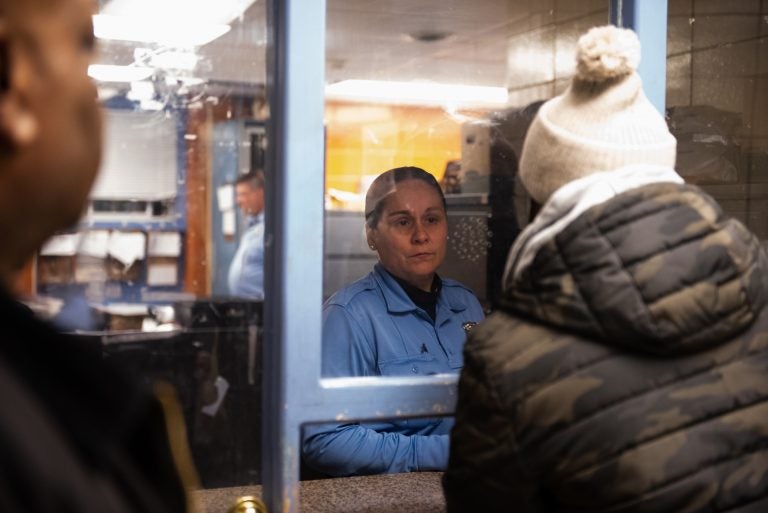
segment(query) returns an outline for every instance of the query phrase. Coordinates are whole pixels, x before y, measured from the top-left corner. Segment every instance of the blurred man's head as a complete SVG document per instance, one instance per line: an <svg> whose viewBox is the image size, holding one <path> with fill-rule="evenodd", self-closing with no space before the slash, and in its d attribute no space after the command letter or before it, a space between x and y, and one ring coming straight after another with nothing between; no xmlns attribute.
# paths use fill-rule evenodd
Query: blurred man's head
<svg viewBox="0 0 768 513"><path fill-rule="evenodd" d="M0 253L0 279L7 279L8 273L24 262L39 245L55 231L73 225L82 213L100 162L101 150L101 117L95 87L86 73L94 53L94 39L91 17L95 3L91 0L0 0L0 234L4 248Z"/></svg>
<svg viewBox="0 0 768 513"><path fill-rule="evenodd" d="M238 177L235 184L236 196L236 203L243 213L247 215L256 215L262 212L264 207L264 177L262 172L258 171L251 171Z"/></svg>

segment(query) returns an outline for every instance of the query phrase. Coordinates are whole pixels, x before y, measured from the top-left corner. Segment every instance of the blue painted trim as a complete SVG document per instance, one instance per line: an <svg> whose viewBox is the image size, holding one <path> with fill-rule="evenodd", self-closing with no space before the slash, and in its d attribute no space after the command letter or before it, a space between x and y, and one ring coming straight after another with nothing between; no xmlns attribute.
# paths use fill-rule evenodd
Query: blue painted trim
<svg viewBox="0 0 768 513"><path fill-rule="evenodd" d="M266 173L266 190L265 301L262 466L264 498L270 511L295 512L299 509L298 487L301 425L308 423L331 421L341 416L352 420L377 417L430 416L452 414L455 402L456 377L402 378L356 378L320 381L323 238L324 138L323 117L324 111L325 3L293 0L271 0L268 4L268 87L271 116L267 125L268 147Z"/></svg>
<svg viewBox="0 0 768 513"><path fill-rule="evenodd" d="M298 512L299 502L298 486L300 447L299 433L302 393L308 401L317 395L320 368L322 245L323 221L323 114L325 5L325 1L269 0L267 6L267 88L271 115L267 124L268 151L266 156L265 255L265 326L262 432L262 465L264 498L269 511Z"/></svg>
<svg viewBox="0 0 768 513"><path fill-rule="evenodd" d="M642 79L645 92L650 101L663 116L665 112L666 84L666 56L668 9L668 0L610 0L610 22L618 26L633 29L639 37L642 47L642 56L638 72Z"/></svg>

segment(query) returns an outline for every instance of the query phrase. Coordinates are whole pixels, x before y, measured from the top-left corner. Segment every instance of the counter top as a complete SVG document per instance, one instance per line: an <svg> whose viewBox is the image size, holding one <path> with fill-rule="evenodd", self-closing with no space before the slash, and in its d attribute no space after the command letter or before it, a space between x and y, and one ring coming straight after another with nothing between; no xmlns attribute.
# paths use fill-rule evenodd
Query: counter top
<svg viewBox="0 0 768 513"><path fill-rule="evenodd" d="M404 474L388 474L371 476L314 480L300 482L300 513L390 513L395 511L399 513L445 513L445 504L441 484L442 472L417 472ZM204 513L225 513L238 497L246 495L262 496L261 485L212 489L193 492Z"/></svg>

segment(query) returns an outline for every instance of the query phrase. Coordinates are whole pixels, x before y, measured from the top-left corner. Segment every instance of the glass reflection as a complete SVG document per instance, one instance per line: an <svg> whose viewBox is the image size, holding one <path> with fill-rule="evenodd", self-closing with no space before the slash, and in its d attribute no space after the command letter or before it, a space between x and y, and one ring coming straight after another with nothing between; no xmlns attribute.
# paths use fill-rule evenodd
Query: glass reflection
<svg viewBox="0 0 768 513"><path fill-rule="evenodd" d="M186 421L189 440L202 483L206 487L259 482L261 298L257 277L264 243L254 232L255 217L262 221L265 137L264 124L268 114L264 91L266 26L263 0L186 1L102 0L93 24L100 50L98 60L89 69L105 111L106 137L101 173L91 192L90 205L78 224L50 239L18 281L34 309L64 329L103 344L105 356L122 362L149 383L161 380L175 384ZM251 194L237 195L239 181L257 174L257 180L245 180Z"/></svg>

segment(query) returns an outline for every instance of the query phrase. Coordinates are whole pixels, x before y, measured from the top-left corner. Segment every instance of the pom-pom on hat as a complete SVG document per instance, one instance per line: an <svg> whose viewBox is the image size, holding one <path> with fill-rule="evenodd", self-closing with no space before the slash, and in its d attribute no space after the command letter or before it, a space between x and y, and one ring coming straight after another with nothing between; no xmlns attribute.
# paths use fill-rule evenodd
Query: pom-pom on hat
<svg viewBox="0 0 768 513"><path fill-rule="evenodd" d="M640 60L640 42L633 31L612 26L604 26L591 29L578 40L576 73L565 93L543 104L528 131L523 147L520 165L520 177L527 191L539 204L544 204L554 191L571 181L595 173L615 170L633 164L643 164L673 168L676 155L676 141L669 131L663 117L648 100L643 91L641 80L636 70Z"/></svg>

